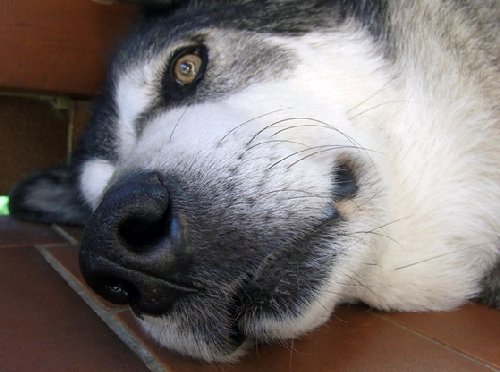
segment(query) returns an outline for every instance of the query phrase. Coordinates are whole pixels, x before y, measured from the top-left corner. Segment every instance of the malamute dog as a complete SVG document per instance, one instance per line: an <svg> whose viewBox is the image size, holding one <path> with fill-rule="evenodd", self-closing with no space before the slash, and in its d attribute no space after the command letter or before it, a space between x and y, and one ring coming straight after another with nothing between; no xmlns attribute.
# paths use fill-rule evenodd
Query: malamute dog
<svg viewBox="0 0 500 372"><path fill-rule="evenodd" d="M17 217L47 222L86 224L80 255L81 269L89 285L112 302L130 304L142 324L159 343L173 350L209 361L233 361L254 341L294 338L326 322L337 304L362 302L380 310L448 310L476 297L499 307L500 186L499 59L500 6L497 0L453 0L169 1L149 2L145 18L118 52L72 164L33 175L13 189L11 211Z"/></svg>

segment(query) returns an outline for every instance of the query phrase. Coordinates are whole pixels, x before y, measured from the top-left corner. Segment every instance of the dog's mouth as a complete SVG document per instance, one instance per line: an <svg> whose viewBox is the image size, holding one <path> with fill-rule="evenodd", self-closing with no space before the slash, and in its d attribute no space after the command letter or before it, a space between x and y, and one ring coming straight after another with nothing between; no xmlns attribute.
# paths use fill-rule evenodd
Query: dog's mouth
<svg viewBox="0 0 500 372"><path fill-rule="evenodd" d="M246 306L242 300L242 296L245 291L243 286L233 297L230 302L228 306L228 317L230 324L229 329L229 336L232 345L236 348L240 347L247 338L245 334L239 324L239 320L243 317L248 306Z"/></svg>
<svg viewBox="0 0 500 372"><path fill-rule="evenodd" d="M183 190L171 178L168 185L162 182L164 177L156 172L149 174L132 174L125 182L115 184L94 214L89 224L92 234L84 234L80 256L81 267L88 284L99 294L114 303L128 304L144 326L160 344L182 353L210 361L226 361L246 344L288 337L286 327L293 327L317 300L317 295L329 280L336 253L329 244L332 232L337 231L343 219L335 205L337 201L352 197L357 191L356 177L351 167L337 162L332 177L333 186L330 197L326 196L317 204L313 217L301 212L292 197L293 208L289 208L282 224L252 225L246 228L227 220L222 228L211 221L198 221L199 215L189 214L198 200L179 193ZM114 219L108 218L117 204L123 204L123 215L137 214L129 205L140 208L142 221L158 221L164 224L165 209L170 212L168 222L178 227L171 228L151 245L136 244L137 240L122 235L121 214ZM286 223L288 218L297 225L289 227ZM254 215L244 216L250 222L254 221ZM205 227L201 236L198 230L198 226ZM258 232L262 238L255 239ZM270 211L268 218L275 215Z"/></svg>

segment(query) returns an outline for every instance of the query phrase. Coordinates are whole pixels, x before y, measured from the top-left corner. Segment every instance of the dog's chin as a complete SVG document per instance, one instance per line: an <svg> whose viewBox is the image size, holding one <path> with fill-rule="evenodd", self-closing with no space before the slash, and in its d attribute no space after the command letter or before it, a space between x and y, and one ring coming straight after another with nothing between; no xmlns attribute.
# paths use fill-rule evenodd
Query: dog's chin
<svg viewBox="0 0 500 372"><path fill-rule="evenodd" d="M255 331L261 327L253 325L249 331L252 335L246 335L244 330L241 329L237 321L232 324L228 324L226 329L220 329L215 332L209 325L194 332L179 332L176 322L168 317L145 315L138 319L143 329L161 346L165 347L170 350L186 356L212 363L233 363L240 359L255 342L267 342L274 339L266 332Z"/></svg>
<svg viewBox="0 0 500 372"><path fill-rule="evenodd" d="M177 319L171 315L160 316L142 315L139 319L141 326L159 345L177 353L197 359L209 362L231 363L236 361L245 353L249 346L253 344L253 340L245 336L243 332L239 329L237 320L227 320L221 323L219 327L214 327L211 321L207 318L205 324L192 325L192 327L185 327L184 321Z"/></svg>
<svg viewBox="0 0 500 372"><path fill-rule="evenodd" d="M198 314L172 313L161 315L149 315L142 313L136 313L138 320L145 331L161 346L183 355L208 362L232 363L237 361L252 346L256 343L267 343L277 340L291 339L297 337L321 324L329 318L330 312L321 306L322 315L315 312L314 305L308 308L308 314L314 313L314 324L300 316L291 316L283 314L264 314L256 315L253 308L240 309L238 314L228 314L221 320L221 312L204 306L200 304Z"/></svg>

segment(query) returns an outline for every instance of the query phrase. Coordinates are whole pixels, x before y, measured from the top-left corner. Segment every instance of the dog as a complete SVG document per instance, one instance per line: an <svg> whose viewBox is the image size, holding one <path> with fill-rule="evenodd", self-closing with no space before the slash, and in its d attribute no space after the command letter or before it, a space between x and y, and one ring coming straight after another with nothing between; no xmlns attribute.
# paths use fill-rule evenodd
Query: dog
<svg viewBox="0 0 500 372"><path fill-rule="evenodd" d="M144 328L158 343L178 352L210 362L236 361L252 343L299 337L327 321L337 304L361 302L384 311L445 311L475 299L500 307L500 209L499 36L500 7L496 1L359 0L167 1L144 2L145 16L115 55L89 123L70 166L58 166L33 175L16 185L11 194L11 213L18 218L38 221L86 225L80 249L80 268L89 286L112 303L129 304Z"/></svg>

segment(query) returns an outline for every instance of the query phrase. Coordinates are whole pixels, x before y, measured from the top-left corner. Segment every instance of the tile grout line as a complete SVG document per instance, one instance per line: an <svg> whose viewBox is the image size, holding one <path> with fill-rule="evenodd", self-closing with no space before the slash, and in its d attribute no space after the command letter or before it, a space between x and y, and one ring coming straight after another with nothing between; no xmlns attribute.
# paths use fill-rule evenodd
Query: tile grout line
<svg viewBox="0 0 500 372"><path fill-rule="evenodd" d="M62 228L59 225L55 224L50 224L51 228L61 237L65 239L72 245L78 245L78 240L76 239L68 233Z"/></svg>
<svg viewBox="0 0 500 372"><path fill-rule="evenodd" d="M450 351L478 364L491 370L496 372L500 372L500 370L488 362L482 360L468 354L463 351L449 345L439 340L426 335L416 330L402 324L396 321L386 318L383 314L379 314L375 312L373 314L377 316L385 321L417 336L425 339Z"/></svg>
<svg viewBox="0 0 500 372"><path fill-rule="evenodd" d="M148 349L146 345L136 336L129 331L113 318L112 314L101 304L92 299L85 288L80 283L47 249L42 246L34 246L49 264L67 283L100 318L119 338L123 342L144 362L145 366L153 372L169 372Z"/></svg>

